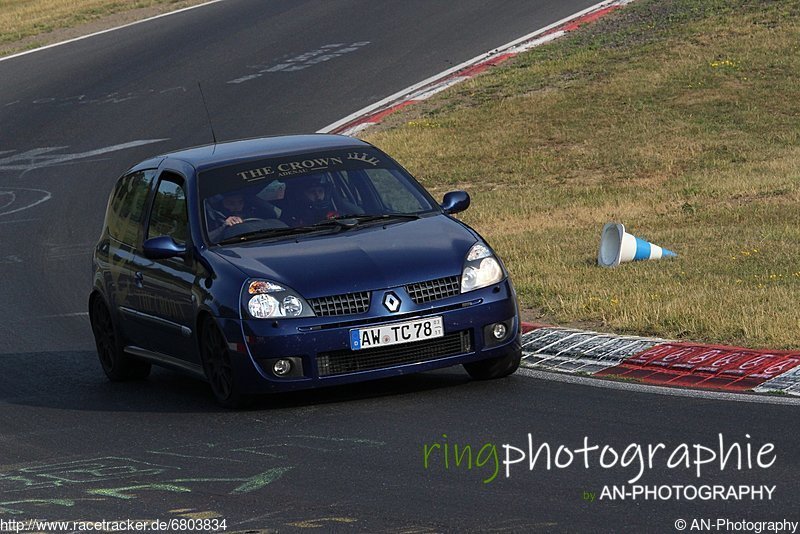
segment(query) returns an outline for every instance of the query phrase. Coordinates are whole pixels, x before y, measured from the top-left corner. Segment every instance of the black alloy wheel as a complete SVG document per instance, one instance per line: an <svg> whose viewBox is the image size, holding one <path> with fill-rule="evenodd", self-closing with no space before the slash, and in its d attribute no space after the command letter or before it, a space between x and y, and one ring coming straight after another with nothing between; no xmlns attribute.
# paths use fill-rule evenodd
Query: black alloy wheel
<svg viewBox="0 0 800 534"><path fill-rule="evenodd" d="M201 352L204 371L215 397L219 404L227 408L239 408L249 403L250 398L242 394L237 386L229 348L222 332L211 317L207 317L204 322L200 338L201 342Z"/></svg>
<svg viewBox="0 0 800 534"><path fill-rule="evenodd" d="M109 379L113 381L121 381L146 378L149 374L151 369L151 363L133 358L124 353L111 316L107 307L100 297L96 297L92 302L91 319L91 326L95 339L98 356L103 370Z"/></svg>

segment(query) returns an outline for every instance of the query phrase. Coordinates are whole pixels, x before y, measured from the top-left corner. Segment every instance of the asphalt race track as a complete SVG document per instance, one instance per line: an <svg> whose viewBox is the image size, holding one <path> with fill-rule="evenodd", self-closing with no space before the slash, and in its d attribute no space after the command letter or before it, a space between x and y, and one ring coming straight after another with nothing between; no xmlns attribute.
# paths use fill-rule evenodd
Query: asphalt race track
<svg viewBox="0 0 800 534"><path fill-rule="evenodd" d="M91 255L112 183L127 166L152 154L212 140L196 84L202 82L218 139L313 131L420 80L591 5L591 1L432 2L229 0L51 49L0 62L0 416L0 522L12 519L226 519L227 530L436 532L455 531L675 532L676 519L799 520L800 450L798 406L659 395L547 380L519 374L498 382L471 382L460 368L351 387L266 398L250 411L228 412L215 406L206 384L159 368L145 382L116 384L106 382L96 358L86 313ZM605 486L624 485L638 473L636 458L605 468L590 454L588 469L577 454L570 466L528 469L527 459L504 470L505 444L526 450L530 432L533 442L578 449L585 442L624 451L629 444L666 444L666 450L635 484L774 487L771 499L714 500L599 498ZM725 451L738 442L744 456L741 470L730 460L722 470L718 460L696 467L667 467L667 453L685 443L694 459L695 444L717 450L722 433ZM443 457L471 444L474 455L472 469ZM774 445L770 467L759 467L755 453L766 443Z"/></svg>

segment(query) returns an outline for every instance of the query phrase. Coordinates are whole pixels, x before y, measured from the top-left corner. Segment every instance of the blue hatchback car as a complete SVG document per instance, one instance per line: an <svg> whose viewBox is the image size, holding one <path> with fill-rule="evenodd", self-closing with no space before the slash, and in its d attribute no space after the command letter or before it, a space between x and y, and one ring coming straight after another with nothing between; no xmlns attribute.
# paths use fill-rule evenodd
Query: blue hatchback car
<svg viewBox="0 0 800 534"><path fill-rule="evenodd" d="M351 383L462 364L474 379L500 378L516 371L521 357L520 326L516 296L504 265L479 234L452 215L468 208L471 199L464 191L447 192L441 205L402 167L376 147L353 138L333 135L299 135L246 140L193 148L156 157L135 165L119 179L110 196L102 232L93 257L93 288L88 302L91 324L104 373L113 381L147 377L152 363L181 369L207 379L218 402L231 408L243 404L255 394Z"/></svg>

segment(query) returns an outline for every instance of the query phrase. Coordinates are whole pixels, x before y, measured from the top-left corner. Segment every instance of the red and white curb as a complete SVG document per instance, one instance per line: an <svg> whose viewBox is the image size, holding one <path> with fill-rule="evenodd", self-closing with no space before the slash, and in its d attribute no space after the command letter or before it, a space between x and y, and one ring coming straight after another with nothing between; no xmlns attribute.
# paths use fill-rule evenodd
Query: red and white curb
<svg viewBox="0 0 800 534"><path fill-rule="evenodd" d="M523 52L551 41L585 24L593 21L629 3L634 0L605 0L588 8L531 33L496 49L478 56L400 91L319 130L318 133L334 133L352 136L371 126L379 123L386 117L407 106L426 100L436 94L456 84L472 78L491 67L498 65Z"/></svg>
<svg viewBox="0 0 800 534"><path fill-rule="evenodd" d="M749 391L795 395L800 396L800 352L752 350L738 347L705 345L634 336L627 336L529 324L524 324L522 366L529 369L561 372L574 375L611 376L646 383L738 392ZM634 0L606 0L494 50L481 55L396 93L323 128L318 132L352 135L380 122L389 115L407 106L423 101L456 84L474 77L492 66L498 65L520 53L556 39L629 3Z"/></svg>
<svg viewBox="0 0 800 534"><path fill-rule="evenodd" d="M772 351L748 349L739 347L699 344L633 336L625 336L555 327L527 326L533 329L523 334L523 360L521 366L533 369L619 378L652 384L742 392L780 393L800 396L800 351Z"/></svg>

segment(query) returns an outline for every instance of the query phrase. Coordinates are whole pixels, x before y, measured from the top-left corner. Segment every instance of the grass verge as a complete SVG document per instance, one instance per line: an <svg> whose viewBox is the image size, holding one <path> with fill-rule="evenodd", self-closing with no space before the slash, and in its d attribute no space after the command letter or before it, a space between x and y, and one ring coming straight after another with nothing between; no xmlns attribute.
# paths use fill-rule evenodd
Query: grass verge
<svg viewBox="0 0 800 534"><path fill-rule="evenodd" d="M33 48L108 28L203 2L202 0L0 0L0 56Z"/></svg>
<svg viewBox="0 0 800 534"><path fill-rule="evenodd" d="M393 117L381 131L366 131L363 137L390 152L437 195L456 187L470 191L474 205L462 216L491 242L511 270L527 318L647 335L776 348L798 348L800 264L800 0L638 0L631 5L556 42L531 51L492 71ZM595 265L601 225L611 220L625 223L630 232L679 253L678 259L625 264L613 270Z"/></svg>

